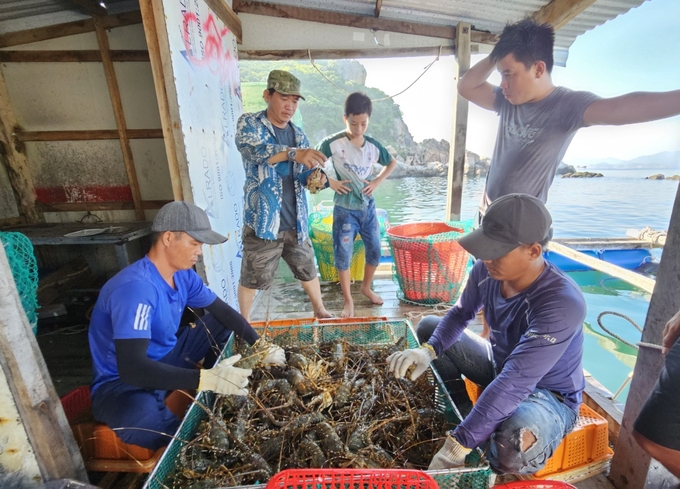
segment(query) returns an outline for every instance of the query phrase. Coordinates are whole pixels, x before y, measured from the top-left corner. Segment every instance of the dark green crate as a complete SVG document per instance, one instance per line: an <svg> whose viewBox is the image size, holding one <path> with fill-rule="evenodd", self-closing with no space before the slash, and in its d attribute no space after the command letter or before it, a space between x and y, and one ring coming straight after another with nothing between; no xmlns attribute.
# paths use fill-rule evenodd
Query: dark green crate
<svg viewBox="0 0 680 489"><path fill-rule="evenodd" d="M316 344L337 339L343 339L353 344L384 346L393 344L404 338L404 348L418 347L418 341L412 326L408 320L391 320L337 324L323 324L280 326L270 326L266 328L266 334L272 341L283 346L294 344ZM209 392L201 392L187 413L175 437L166 450L145 484L144 489L163 489L168 487L166 482L174 471L180 451L184 445L194 437L198 424L208 416L202 406L211 407L215 396ZM488 489L492 472L477 451L468 457L468 463L479 464L479 467L434 471L428 471L442 489ZM458 422L457 410L453 404L437 373L432 368L427 372L431 382L438 386L434 400L435 408L446 416L446 420L453 426ZM233 335L224 348L223 356L230 356L238 346L234 344ZM263 489L265 485L259 485L254 487Z"/></svg>

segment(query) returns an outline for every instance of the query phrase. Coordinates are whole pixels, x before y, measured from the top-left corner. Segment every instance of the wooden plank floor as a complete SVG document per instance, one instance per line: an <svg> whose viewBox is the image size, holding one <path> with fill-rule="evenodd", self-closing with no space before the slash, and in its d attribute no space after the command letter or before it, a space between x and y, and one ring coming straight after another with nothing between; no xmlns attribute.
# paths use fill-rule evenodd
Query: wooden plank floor
<svg viewBox="0 0 680 489"><path fill-rule="evenodd" d="M384 304L380 306L372 304L370 300L359 292L361 282L352 283L352 294L355 306L355 317L384 316L390 318L409 318L415 326L424 315L433 314L442 316L449 309L449 305L417 305L399 301L399 285L393 281L390 268L381 266L373 282L373 290L383 298ZM308 317L313 316L313 310L308 297L297 280L295 280L285 263L281 261L274 283L270 289L260 292L255 300L251 317L253 321ZM336 316L340 316L344 303L341 287L338 282L321 282L321 291L325 307ZM474 331L481 331L481 322L476 321L472 326Z"/></svg>

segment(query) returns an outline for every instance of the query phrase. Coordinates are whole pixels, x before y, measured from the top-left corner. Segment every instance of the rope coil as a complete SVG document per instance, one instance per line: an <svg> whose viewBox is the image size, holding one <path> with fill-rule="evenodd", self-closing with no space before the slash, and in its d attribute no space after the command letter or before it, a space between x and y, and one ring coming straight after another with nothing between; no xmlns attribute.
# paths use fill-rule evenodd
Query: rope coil
<svg viewBox="0 0 680 489"><path fill-rule="evenodd" d="M639 350L639 347L654 349L661 351L663 346L659 345L640 341L634 344L624 339L611 331L604 326L601 321L601 318L606 315L613 315L629 321L641 334L644 330L632 319L624 314L613 311L604 311L598 315L597 322L601 329L614 338L634 349Z"/></svg>

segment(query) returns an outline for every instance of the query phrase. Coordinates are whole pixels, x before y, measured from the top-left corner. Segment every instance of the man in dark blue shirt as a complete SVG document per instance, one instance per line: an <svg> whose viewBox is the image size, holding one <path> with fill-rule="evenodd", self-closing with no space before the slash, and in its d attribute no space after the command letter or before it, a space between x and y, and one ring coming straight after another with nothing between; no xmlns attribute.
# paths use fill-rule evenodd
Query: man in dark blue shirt
<svg viewBox="0 0 680 489"><path fill-rule="evenodd" d="M486 446L486 455L492 468L499 473L531 474L540 470L566 434L571 431L576 421L585 383L582 367L583 339L582 325L586 310L585 301L577 285L543 258L543 250L551 236L551 217L541 200L526 194L510 194L499 198L490 205L479 229L460 239L460 244L477 259L460 299L444 318L428 316L418 324L418 339L424 342L421 347L396 353L388 358L390 370L400 379L413 366L412 379L422 374L433 360L457 406L468 415L460 425L448 435L444 445L431 462L431 470L463 466L466 455L475 447ZM482 309L491 330L488 341L466 330L467 324ZM473 409L460 375L486 387Z"/></svg>

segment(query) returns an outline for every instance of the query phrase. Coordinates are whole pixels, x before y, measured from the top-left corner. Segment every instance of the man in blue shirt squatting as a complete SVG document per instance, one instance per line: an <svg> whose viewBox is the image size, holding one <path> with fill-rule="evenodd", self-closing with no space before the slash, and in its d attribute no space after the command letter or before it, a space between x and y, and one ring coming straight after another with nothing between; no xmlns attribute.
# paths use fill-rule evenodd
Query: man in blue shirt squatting
<svg viewBox="0 0 680 489"><path fill-rule="evenodd" d="M160 209L152 224L152 245L148 255L122 270L104 285L94 307L89 328L89 342L93 360L94 378L91 386L92 410L95 419L108 425L126 443L154 449L167 445L179 426L181 420L167 409L164 402L169 391L178 389L195 390L210 390L219 394L247 395L248 378L252 370L234 367L241 355L236 355L215 364L232 331L252 345L260 338L244 318L207 288L193 268L202 252L202 244L215 245L228 239L212 230L207 214L196 205L178 201L166 204ZM186 306L193 308L204 308L209 312L188 326L179 327L182 314ZM263 363L285 365L285 352L280 347L272 345ZM199 370L197 366L202 359L204 368Z"/></svg>
<svg viewBox="0 0 680 489"><path fill-rule="evenodd" d="M431 461L430 469L442 469L462 466L468 453L476 447L484 448L491 467L498 473L530 474L540 470L564 437L575 425L585 383L582 367L583 339L582 325L586 311L585 301L578 286L543 257L543 250L551 237L551 217L541 200L526 194L509 194L495 200L489 207L478 229L460 239L460 245L477 258L466 286L456 304L443 318L428 316L422 319L417 330L421 347L396 353L388 357L389 369L398 378L404 377L413 365L412 380L421 375L433 361L454 401L465 418L458 427L447 435L444 445ZM481 308L491 331L488 341L465 329ZM461 375L485 387L475 406L471 406Z"/></svg>
<svg viewBox="0 0 680 489"><path fill-rule="evenodd" d="M260 112L243 114L237 123L236 144L242 156L246 175L244 187L245 204L244 208L243 255L238 295L241 314L248 320L256 292L271 286L281 257L283 258L310 298L315 316L322 318L333 317L324 307L311 243L308 236L308 207L304 189L309 170L323 165L326 159L322 153L311 148L307 137L291 120L297 110L299 99L304 99L300 92L300 82L293 74L280 70L274 70L269 73L266 90L262 93L268 108Z"/></svg>

